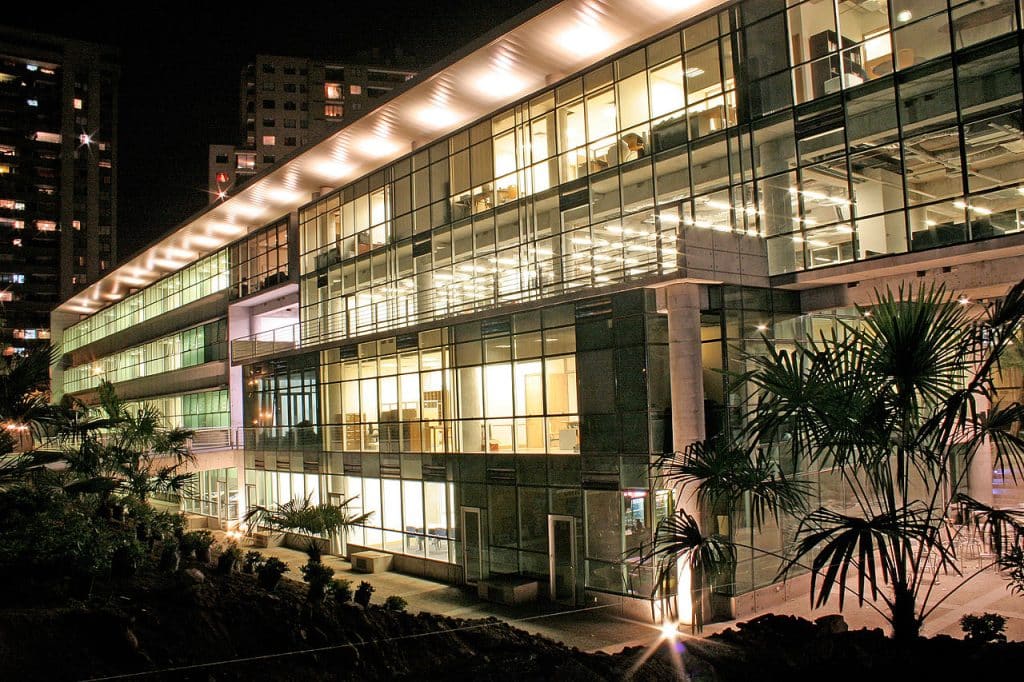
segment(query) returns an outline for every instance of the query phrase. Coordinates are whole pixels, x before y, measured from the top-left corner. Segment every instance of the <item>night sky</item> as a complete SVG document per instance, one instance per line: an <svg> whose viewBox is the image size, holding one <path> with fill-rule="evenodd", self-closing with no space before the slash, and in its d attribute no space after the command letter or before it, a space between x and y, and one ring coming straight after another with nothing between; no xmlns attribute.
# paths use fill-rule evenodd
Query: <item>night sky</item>
<svg viewBox="0 0 1024 682"><path fill-rule="evenodd" d="M58 4L21 2L0 14L0 24L111 45L121 49L119 144L119 261L130 255L205 205L207 146L211 143L237 143L239 69L259 54L347 57L376 46L387 52L398 46L427 66L530 6L533 0L504 0L497 2L458 0L386 1L349 0L332 3L276 3L264 12L259 3L228 2L197 5L173 2L173 8L139 6L116 14L99 12L95 5L79 7L80 14L62 13Z"/></svg>

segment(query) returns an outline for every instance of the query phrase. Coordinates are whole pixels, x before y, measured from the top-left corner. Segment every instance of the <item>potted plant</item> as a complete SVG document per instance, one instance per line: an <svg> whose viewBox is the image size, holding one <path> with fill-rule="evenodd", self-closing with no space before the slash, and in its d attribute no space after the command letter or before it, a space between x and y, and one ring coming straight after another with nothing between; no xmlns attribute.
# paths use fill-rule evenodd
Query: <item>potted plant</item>
<svg viewBox="0 0 1024 682"><path fill-rule="evenodd" d="M258 583L261 587L272 592L279 582L284 572L290 571L289 567L282 561L275 557L270 557L256 568Z"/></svg>
<svg viewBox="0 0 1024 682"><path fill-rule="evenodd" d="M190 545L194 550L197 561L204 563L209 563L211 559L211 548L214 542L214 536L209 530L204 529L187 532L184 537L189 538Z"/></svg>
<svg viewBox="0 0 1024 682"><path fill-rule="evenodd" d="M159 568L161 571L176 572L180 564L181 556L178 543L174 542L165 541L162 546L159 562Z"/></svg>
<svg viewBox="0 0 1024 682"><path fill-rule="evenodd" d="M319 603L323 601L326 595L327 586L331 585L334 572L332 568L326 566L319 561L311 558L300 570L303 576L303 580L308 583L307 600L311 603Z"/></svg>
<svg viewBox="0 0 1024 682"><path fill-rule="evenodd" d="M218 557L217 566L217 572L226 575L236 571L242 560L242 553L235 543L229 543Z"/></svg>
<svg viewBox="0 0 1024 682"><path fill-rule="evenodd" d="M385 601L384 608L390 611L399 612L404 612L407 607L407 602L403 597L396 595L390 595Z"/></svg>
<svg viewBox="0 0 1024 682"><path fill-rule="evenodd" d="M254 550L251 550L246 553L242 562L241 573L254 574L259 566L263 563L264 559L262 554Z"/></svg>
<svg viewBox="0 0 1024 682"><path fill-rule="evenodd" d="M365 608L370 604L371 596L375 589L371 584L365 581L361 581L354 595L354 601Z"/></svg>

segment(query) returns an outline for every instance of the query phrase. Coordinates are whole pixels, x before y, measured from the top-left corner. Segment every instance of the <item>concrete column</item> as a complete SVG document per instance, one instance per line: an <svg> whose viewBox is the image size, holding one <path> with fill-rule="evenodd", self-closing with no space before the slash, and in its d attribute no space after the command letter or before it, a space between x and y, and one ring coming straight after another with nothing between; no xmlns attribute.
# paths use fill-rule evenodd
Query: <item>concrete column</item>
<svg viewBox="0 0 1024 682"><path fill-rule="evenodd" d="M675 451L682 451L687 445L705 438L703 375L700 332L701 288L698 284L685 283L668 286L659 293L659 309L668 314L669 355L673 447ZM676 612L681 623L690 624L693 611L690 571L687 566L680 565L677 577L677 597ZM677 506L701 521L695 496L691 488L688 494L676 501ZM711 613L710 596L703 590L700 597L704 613Z"/></svg>
<svg viewBox="0 0 1024 682"><path fill-rule="evenodd" d="M664 290L663 309L668 316L670 384L671 390L673 449L680 451L691 443L705 438L703 375L700 329L700 285L687 283L669 286Z"/></svg>
<svg viewBox="0 0 1024 682"><path fill-rule="evenodd" d="M967 474L968 495L981 503L992 506L993 501L993 456L991 442L986 438L976 451L970 463ZM979 399L978 410L990 410L990 405Z"/></svg>

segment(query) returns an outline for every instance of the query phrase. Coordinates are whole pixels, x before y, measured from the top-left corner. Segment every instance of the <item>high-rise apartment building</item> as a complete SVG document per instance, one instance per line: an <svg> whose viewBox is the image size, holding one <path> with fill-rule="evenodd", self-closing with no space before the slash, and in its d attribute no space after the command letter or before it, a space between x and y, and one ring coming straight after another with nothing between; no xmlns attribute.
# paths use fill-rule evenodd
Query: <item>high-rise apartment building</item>
<svg viewBox="0 0 1024 682"><path fill-rule="evenodd" d="M210 146L208 188L211 202L221 199L228 192L261 170L288 156L311 140L319 139L326 133L358 117L375 106L378 100L415 75L411 59L399 52L383 60L378 53L371 53L364 59L351 61L260 55L243 69L240 80L239 145L214 144Z"/></svg>
<svg viewBox="0 0 1024 682"><path fill-rule="evenodd" d="M472 585L508 573L540 583L542 596L571 605L609 598L649 608L653 574L630 555L683 500L663 487L651 466L660 454L739 426L752 388L721 371L743 372L745 352L763 348L762 335L793 342L835 328L886 286L942 282L972 303L1000 297L1024 272L1024 153L1021 4L1011 0L807 0L661 2L568 0L542 4L412 80L383 104L282 160L225 200L208 207L55 311L53 327L66 355L54 368L54 390L88 398L103 378L131 399L158 400L173 420L199 428L199 490L183 504L215 523L233 523L249 504L351 499L373 518L350 534L348 547L390 552L394 569ZM717 585L714 607L745 614L778 598L776 553L793 539L786 525L756 528L743 504L703 519L708 528L763 551L741 551L730 584ZM1017 505L1021 491L992 466L976 459L967 484L975 499ZM800 471L826 504L843 495L824 474Z"/></svg>
<svg viewBox="0 0 1024 682"><path fill-rule="evenodd" d="M50 337L49 314L59 303L110 271L116 256L116 201L118 54L112 48L0 26L0 321L0 349L22 348Z"/></svg>

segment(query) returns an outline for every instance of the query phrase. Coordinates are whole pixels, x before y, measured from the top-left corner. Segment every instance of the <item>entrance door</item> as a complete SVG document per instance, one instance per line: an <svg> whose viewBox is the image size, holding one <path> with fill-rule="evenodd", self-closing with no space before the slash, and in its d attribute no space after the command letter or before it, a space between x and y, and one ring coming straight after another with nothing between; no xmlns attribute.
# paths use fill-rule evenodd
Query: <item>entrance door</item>
<svg viewBox="0 0 1024 682"><path fill-rule="evenodd" d="M477 583L483 575L482 531L481 512L479 508L461 507L462 527L462 542L463 562L465 574L465 583L472 585Z"/></svg>
<svg viewBox="0 0 1024 682"><path fill-rule="evenodd" d="M554 602L566 605L575 605L576 595L576 521L573 516L549 515L549 556L550 598Z"/></svg>

